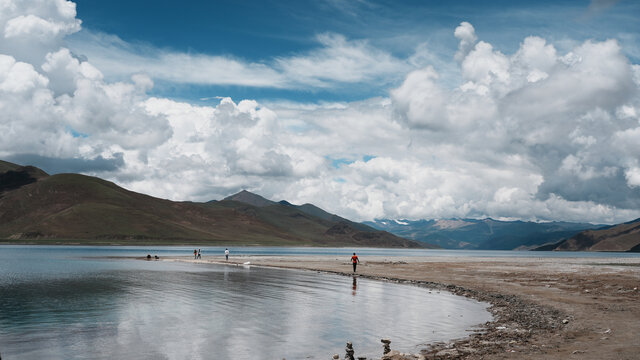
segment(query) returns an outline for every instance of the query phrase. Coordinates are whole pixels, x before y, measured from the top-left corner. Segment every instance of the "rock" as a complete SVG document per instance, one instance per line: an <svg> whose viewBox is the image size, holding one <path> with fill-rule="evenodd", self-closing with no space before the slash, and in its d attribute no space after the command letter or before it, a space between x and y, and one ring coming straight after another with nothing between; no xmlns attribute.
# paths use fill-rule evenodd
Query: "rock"
<svg viewBox="0 0 640 360"><path fill-rule="evenodd" d="M391 351L390 344L391 343L390 339L381 339L381 341L383 344L383 355L387 354Z"/></svg>
<svg viewBox="0 0 640 360"><path fill-rule="evenodd" d="M450 357L454 358L460 356L460 353L455 349L445 349L436 353L436 357Z"/></svg>
<svg viewBox="0 0 640 360"><path fill-rule="evenodd" d="M458 348L457 348L460 353L467 354L471 354L476 353L479 351L474 348L470 347L460 347Z"/></svg>
<svg viewBox="0 0 640 360"><path fill-rule="evenodd" d="M353 346L351 342L347 342L346 344L345 353L346 351L345 360L355 360L354 355L354 351Z"/></svg>
<svg viewBox="0 0 640 360"><path fill-rule="evenodd" d="M334 359L339 359L340 358L338 354L334 354L332 358L332 359L336 360Z"/></svg>
<svg viewBox="0 0 640 360"><path fill-rule="evenodd" d="M401 355L399 354L401 353L395 350L391 350L388 354L382 355L384 356L380 359L385 360L392 359L393 357Z"/></svg>
<svg viewBox="0 0 640 360"><path fill-rule="evenodd" d="M562 322L564 324L568 324L569 322L569 320L567 319L563 319Z"/></svg>

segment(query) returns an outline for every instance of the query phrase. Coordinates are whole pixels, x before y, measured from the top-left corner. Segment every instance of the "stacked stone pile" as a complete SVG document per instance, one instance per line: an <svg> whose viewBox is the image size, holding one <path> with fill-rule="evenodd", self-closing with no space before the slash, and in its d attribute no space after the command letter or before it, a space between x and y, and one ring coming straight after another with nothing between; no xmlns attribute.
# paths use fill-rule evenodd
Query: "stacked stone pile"
<svg viewBox="0 0 640 360"><path fill-rule="evenodd" d="M346 345L345 351L346 353L345 360L355 360L354 355L354 351L353 346L351 342L347 342Z"/></svg>
<svg viewBox="0 0 640 360"><path fill-rule="evenodd" d="M381 339L381 341L383 344L383 355L384 355L388 354L391 350L390 345L391 341L388 339Z"/></svg>

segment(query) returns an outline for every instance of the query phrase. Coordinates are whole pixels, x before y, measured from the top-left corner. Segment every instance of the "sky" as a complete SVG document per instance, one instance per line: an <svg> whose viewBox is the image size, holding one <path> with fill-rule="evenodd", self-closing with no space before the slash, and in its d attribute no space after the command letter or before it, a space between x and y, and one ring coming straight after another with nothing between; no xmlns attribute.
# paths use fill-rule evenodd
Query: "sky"
<svg viewBox="0 0 640 360"><path fill-rule="evenodd" d="M129 1L0 0L0 159L41 168L50 173L74 172L101 177L131 190L173 200L207 201L220 199L245 189L276 201L284 199L295 204L312 203L328 211L358 221L387 218L400 219L490 218L509 220L617 223L640 218L640 21L640 2L630 0L540 1L390 1L378 0L254 1Z"/></svg>

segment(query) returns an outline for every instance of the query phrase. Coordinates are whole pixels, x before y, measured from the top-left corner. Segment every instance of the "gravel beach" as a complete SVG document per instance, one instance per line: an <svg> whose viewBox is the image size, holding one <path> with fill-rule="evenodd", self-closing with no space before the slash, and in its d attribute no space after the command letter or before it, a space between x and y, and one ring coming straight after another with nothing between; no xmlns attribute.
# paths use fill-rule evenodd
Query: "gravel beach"
<svg viewBox="0 0 640 360"><path fill-rule="evenodd" d="M448 257L396 257L372 256L362 258L356 273L360 276L385 281L407 282L437 290L443 290L490 303L495 320L466 338L447 343L429 344L418 354L398 354L395 350L384 359L627 359L640 359L640 258L558 258ZM185 257L166 258L162 260L237 265L250 261L251 265L310 270L352 276L352 270L348 258L329 256L235 256L227 261L221 256L196 260Z"/></svg>

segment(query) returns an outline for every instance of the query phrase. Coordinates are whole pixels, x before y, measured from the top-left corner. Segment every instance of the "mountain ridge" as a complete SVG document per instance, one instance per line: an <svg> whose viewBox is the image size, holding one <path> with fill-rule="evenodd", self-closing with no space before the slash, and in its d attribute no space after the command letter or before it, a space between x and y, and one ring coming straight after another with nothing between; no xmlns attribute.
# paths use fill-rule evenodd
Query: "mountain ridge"
<svg viewBox="0 0 640 360"><path fill-rule="evenodd" d="M557 251L610 251L633 252L640 252L640 218L631 221L615 225L603 227L599 229L582 231L569 238L560 241L556 243L538 248L535 250L546 251L550 250Z"/></svg>
<svg viewBox="0 0 640 360"><path fill-rule="evenodd" d="M490 218L480 219L426 219L414 220L392 219L378 219L372 222L365 222L367 225L418 241L424 241L450 249L506 250L527 250L554 243L572 236L585 229L596 229L603 226L585 223L551 222L541 223L521 221L501 221Z"/></svg>
<svg viewBox="0 0 640 360"><path fill-rule="evenodd" d="M4 242L21 241L42 243L137 244L181 244L194 243L251 245L420 247L422 244L374 229L368 232L375 235L365 236L357 229L339 234L329 230L341 222L319 218L291 206L282 205L246 191L228 197L224 200L205 203L161 199L124 189L114 183L95 177L78 174L63 174L49 175L36 168L0 162L0 176L23 171L27 176L0 193L0 237ZM234 196L255 205L234 200Z"/></svg>
<svg viewBox="0 0 640 360"><path fill-rule="evenodd" d="M19 188L20 187L37 181L42 178L48 177L50 175L34 166L22 166L0 160L0 195L5 191Z"/></svg>

